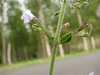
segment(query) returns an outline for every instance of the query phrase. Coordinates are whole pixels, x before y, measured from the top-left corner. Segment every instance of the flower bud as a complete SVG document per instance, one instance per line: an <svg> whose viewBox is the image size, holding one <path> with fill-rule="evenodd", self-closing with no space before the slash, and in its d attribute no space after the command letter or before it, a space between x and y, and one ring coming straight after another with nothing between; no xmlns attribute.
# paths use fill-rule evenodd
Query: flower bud
<svg viewBox="0 0 100 75"><path fill-rule="evenodd" d="M50 31L53 31L53 28L50 24L48 27Z"/></svg>
<svg viewBox="0 0 100 75"><path fill-rule="evenodd" d="M59 15L59 11L56 11L54 14L54 16Z"/></svg>
<svg viewBox="0 0 100 75"><path fill-rule="evenodd" d="M85 5L89 5L89 3L87 2L82 3Z"/></svg>
<svg viewBox="0 0 100 75"><path fill-rule="evenodd" d="M77 6L78 9L81 9L81 6Z"/></svg>
<svg viewBox="0 0 100 75"><path fill-rule="evenodd" d="M69 24L68 22L64 24L64 26L65 28L71 25Z"/></svg>
<svg viewBox="0 0 100 75"><path fill-rule="evenodd" d="M74 9L74 6L73 5L69 6L72 8L70 9Z"/></svg>

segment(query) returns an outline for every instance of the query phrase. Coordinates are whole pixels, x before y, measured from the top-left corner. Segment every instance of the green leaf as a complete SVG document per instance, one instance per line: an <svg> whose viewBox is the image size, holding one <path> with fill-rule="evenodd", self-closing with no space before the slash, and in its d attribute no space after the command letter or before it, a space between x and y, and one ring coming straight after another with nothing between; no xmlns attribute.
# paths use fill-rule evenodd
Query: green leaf
<svg viewBox="0 0 100 75"><path fill-rule="evenodd" d="M64 0L64 3L66 3L66 0Z"/></svg>
<svg viewBox="0 0 100 75"><path fill-rule="evenodd" d="M53 40L54 42L54 37L53 36L50 38L52 42Z"/></svg>
<svg viewBox="0 0 100 75"><path fill-rule="evenodd" d="M87 33L85 33L81 35L78 35L78 37L89 37L89 34Z"/></svg>
<svg viewBox="0 0 100 75"><path fill-rule="evenodd" d="M72 37L72 32L69 32L69 33L65 35L60 39L60 43L62 44L66 43L70 41Z"/></svg>
<svg viewBox="0 0 100 75"><path fill-rule="evenodd" d="M54 17L55 16L59 15L59 11L57 11L54 13Z"/></svg>
<svg viewBox="0 0 100 75"><path fill-rule="evenodd" d="M87 33L85 33L83 37L89 37L89 34Z"/></svg>

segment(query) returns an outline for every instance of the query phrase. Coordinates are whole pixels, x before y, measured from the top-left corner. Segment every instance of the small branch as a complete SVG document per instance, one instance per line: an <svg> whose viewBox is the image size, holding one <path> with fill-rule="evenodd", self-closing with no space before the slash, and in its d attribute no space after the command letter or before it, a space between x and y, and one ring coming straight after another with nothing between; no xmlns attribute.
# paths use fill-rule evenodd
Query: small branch
<svg viewBox="0 0 100 75"><path fill-rule="evenodd" d="M46 27L42 27L44 26L42 25L37 17L34 17L33 20L40 25L40 26L43 30L46 36L50 39L51 39L51 37L45 28Z"/></svg>
<svg viewBox="0 0 100 75"><path fill-rule="evenodd" d="M87 24L87 22L86 21L77 29L79 30L76 30L73 34L74 36L77 32L81 31L82 26ZM87 26L88 26L89 25L87 25Z"/></svg>

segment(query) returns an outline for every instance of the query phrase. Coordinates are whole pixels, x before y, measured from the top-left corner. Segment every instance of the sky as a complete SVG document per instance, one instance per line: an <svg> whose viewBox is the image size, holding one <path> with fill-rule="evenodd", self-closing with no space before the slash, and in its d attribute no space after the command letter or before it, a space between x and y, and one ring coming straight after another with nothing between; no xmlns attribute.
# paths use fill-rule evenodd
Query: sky
<svg viewBox="0 0 100 75"><path fill-rule="evenodd" d="M26 0L17 0L21 3L22 3Z"/></svg>
<svg viewBox="0 0 100 75"><path fill-rule="evenodd" d="M18 0L22 6L21 10L22 9L23 12L25 9L25 8L24 4L25 0Z"/></svg>

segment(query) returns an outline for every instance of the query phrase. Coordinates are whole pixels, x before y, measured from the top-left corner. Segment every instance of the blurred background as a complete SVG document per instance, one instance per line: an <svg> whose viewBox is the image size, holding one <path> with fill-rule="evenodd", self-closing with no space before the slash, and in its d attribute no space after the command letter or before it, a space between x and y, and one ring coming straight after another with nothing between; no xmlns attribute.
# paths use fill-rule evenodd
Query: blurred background
<svg viewBox="0 0 100 75"><path fill-rule="evenodd" d="M60 0L0 0L0 64L10 64L10 66L12 62L22 61L25 60L29 60L38 58L42 58L51 57L52 49L52 45L42 31L34 31L34 30L31 25L36 23L34 21L30 21L28 24L24 24L23 20L21 20L21 16L24 10L27 9L31 10L31 11L35 16L39 18L41 22L46 28L48 31L48 26L50 25L54 28L54 32L56 31L59 15L54 15L55 12L60 10L61 5ZM73 52L88 51L92 50L90 49L96 50L94 49L100 48L100 0L88 0L89 2L89 6L85 6L81 8L83 9L76 9L78 8L71 9L71 4L69 3L66 4L66 10L64 19L63 24L64 24L67 22L71 23L70 24L70 26L66 28L62 29L61 36L61 37L65 34L71 31L75 32L84 21L87 21L87 23L91 23L93 26L93 30L91 36L86 38L78 37L74 37L71 41L71 42L63 44L64 45L59 45L57 53L57 55L59 55L63 58L65 54L69 54Z"/></svg>

